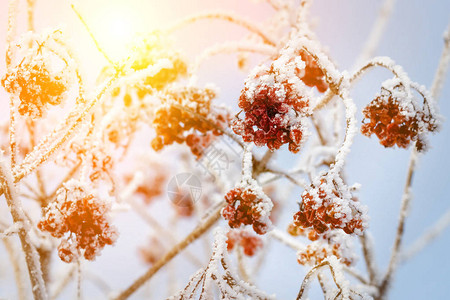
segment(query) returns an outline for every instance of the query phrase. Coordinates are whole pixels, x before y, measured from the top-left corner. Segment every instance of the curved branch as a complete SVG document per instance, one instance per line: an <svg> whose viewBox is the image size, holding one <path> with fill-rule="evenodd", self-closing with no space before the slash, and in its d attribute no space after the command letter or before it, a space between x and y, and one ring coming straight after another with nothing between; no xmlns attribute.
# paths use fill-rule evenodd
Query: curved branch
<svg viewBox="0 0 450 300"><path fill-rule="evenodd" d="M336 270L334 264L329 261L333 259L334 258L333 262L338 262L336 257L332 257L317 265L310 270L305 277L303 281L299 292L296 299L298 300L303 299L304 295L307 290L308 286L309 286L313 276L315 276L318 271L322 268L327 266L329 267L334 281L339 290L339 294L349 294L350 289L341 283L337 278L336 274L337 274L339 270Z"/></svg>
<svg viewBox="0 0 450 300"><path fill-rule="evenodd" d="M258 45L254 43L244 42L224 42L226 43L217 44L210 47L206 49L198 56L196 58L189 72L191 74L195 74L198 70L203 62L213 56L224 53L243 52L249 52L258 53L264 55L274 55L276 48L265 44Z"/></svg>
<svg viewBox="0 0 450 300"><path fill-rule="evenodd" d="M261 37L265 43L272 45L276 45L276 41L274 38L270 37L264 32L265 30L259 25L255 23L247 21L247 18L241 17L231 12L205 12L190 16L178 22L170 27L166 30L169 34L187 25L198 21L204 19L214 19L223 20L237 25L247 29L249 31Z"/></svg>

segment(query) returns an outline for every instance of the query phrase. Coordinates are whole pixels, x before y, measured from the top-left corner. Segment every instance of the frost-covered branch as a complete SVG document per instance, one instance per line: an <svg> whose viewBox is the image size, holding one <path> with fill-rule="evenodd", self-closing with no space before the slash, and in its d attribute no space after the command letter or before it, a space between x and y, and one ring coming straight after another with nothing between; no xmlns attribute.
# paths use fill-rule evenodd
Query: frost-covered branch
<svg viewBox="0 0 450 300"><path fill-rule="evenodd" d="M18 227L19 225L18 233L27 264L34 298L37 300L47 299L47 294L39 260L39 256L34 245L33 244L30 237L31 225L25 215L22 208L21 202L17 195L16 187L11 173L5 163L3 157L0 157L0 182L3 187L3 191L9 208L14 222Z"/></svg>
<svg viewBox="0 0 450 300"><path fill-rule="evenodd" d="M193 242L201 236L215 224L219 220L224 203L213 212L201 223L188 235L180 242L177 244L170 250L160 259L152 265L149 270L135 281L127 288L123 291L118 294L114 299L117 300L121 300L126 299L139 289L142 285L150 279L160 269L174 258L178 254L182 251Z"/></svg>
<svg viewBox="0 0 450 300"><path fill-rule="evenodd" d="M260 25L249 21L245 18L239 16L234 13L230 12L224 12L220 11L218 12L205 12L190 16L180 21L173 25L167 30L169 33L184 27L189 24L205 19L215 19L222 20L241 26L245 28L251 32L261 37L264 42L271 45L277 45L275 38L268 36Z"/></svg>
<svg viewBox="0 0 450 300"><path fill-rule="evenodd" d="M238 41L234 41L232 42L227 42L219 44L214 45L204 50L195 60L190 70L190 74L197 74L202 63L203 63L208 59L215 55L221 54L225 54L239 52L248 52L271 56L276 54L276 48L272 46L265 44L257 44L248 42Z"/></svg>
<svg viewBox="0 0 450 300"><path fill-rule="evenodd" d="M438 65L430 91L433 96L433 98L438 99L441 91L443 87L445 78L448 71L448 67L450 62L450 24L444 33L444 46Z"/></svg>
<svg viewBox="0 0 450 300"><path fill-rule="evenodd" d="M403 263L409 260L421 251L433 241L447 229L450 224L450 209L445 214L441 216L437 222L430 228L410 246L409 246L401 252L399 259L399 263Z"/></svg>
<svg viewBox="0 0 450 300"><path fill-rule="evenodd" d="M213 247L213 253L207 266L194 274L185 288L175 295L169 298L170 300L183 299L193 300L198 289L200 290L199 299L213 299L213 287L217 288L220 294L221 299L234 299L239 300L250 299L267 300L275 298L267 295L245 280L241 280L234 269L232 269L230 260L226 252L226 235L223 229L217 228L214 235L215 239Z"/></svg>
<svg viewBox="0 0 450 300"><path fill-rule="evenodd" d="M374 55L377 48L386 29L386 27L392 14L395 4L395 0L384 0L382 4L378 15L374 23L362 50L356 61L355 65L358 66L369 59Z"/></svg>
<svg viewBox="0 0 450 300"><path fill-rule="evenodd" d="M339 261L336 257L332 256L320 264L319 264L314 267L308 272L303 281L299 292L297 296L297 300L305 299L309 285L311 284L313 279L321 269L327 266L329 267L334 281L339 290L338 295L343 299L350 299L351 292L356 293L349 286L349 282L345 278L342 272L342 268Z"/></svg>

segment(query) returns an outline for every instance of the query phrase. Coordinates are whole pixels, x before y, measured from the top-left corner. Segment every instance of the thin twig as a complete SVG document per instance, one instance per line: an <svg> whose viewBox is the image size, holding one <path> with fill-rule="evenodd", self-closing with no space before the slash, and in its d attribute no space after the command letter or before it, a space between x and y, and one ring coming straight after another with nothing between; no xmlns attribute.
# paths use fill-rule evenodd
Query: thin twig
<svg viewBox="0 0 450 300"><path fill-rule="evenodd" d="M449 24L444 34L444 46L438 65L430 92L434 99L438 99L444 84L444 80L446 77L446 75L450 61L450 24Z"/></svg>
<svg viewBox="0 0 450 300"><path fill-rule="evenodd" d="M191 23L204 19L215 19L227 21L237 25L245 28L251 32L261 37L265 43L272 45L276 45L276 40L266 34L264 29L259 25L252 22L248 21L248 19L235 14L231 12L206 12L193 15L188 17L178 22L167 29L167 32L170 33Z"/></svg>
<svg viewBox="0 0 450 300"><path fill-rule="evenodd" d="M198 225L195 229L180 242L176 245L159 260L153 264L151 268L144 274L136 280L127 288L114 298L116 300L122 300L126 299L139 289L142 285L152 278L155 273L169 262L178 254L193 242L201 236L217 222L220 218L222 209L225 204L224 200L221 205L202 223Z"/></svg>
<svg viewBox="0 0 450 300"><path fill-rule="evenodd" d="M376 284L376 281L377 277L375 259L372 250L373 246L370 235L366 232L365 231L361 237L360 235L360 242L361 242L364 259L369 277L370 283L372 284Z"/></svg>
<svg viewBox="0 0 450 300"><path fill-rule="evenodd" d="M410 259L414 256L421 251L441 234L450 224L450 209L444 215L439 218L439 220L420 237L406 250L402 251L402 252L399 258L399 263L403 263Z"/></svg>
<svg viewBox="0 0 450 300"><path fill-rule="evenodd" d="M50 299L54 300L57 299L60 294L64 289L70 282L75 273L76 269L76 265L72 264L67 272L64 276L59 276L60 280L56 283L51 294L51 295Z"/></svg>
<svg viewBox="0 0 450 300"><path fill-rule="evenodd" d="M247 267L246 267L243 254L243 250L241 246L239 244L236 250L238 265L239 272L242 278L245 282L250 283L251 281L249 275L247 271Z"/></svg>
<svg viewBox="0 0 450 300"><path fill-rule="evenodd" d="M21 252L13 242L12 240L8 238L1 239L5 246L6 251L9 256L9 260L13 268L14 277L16 282L18 300L27 300L27 293L26 288L24 284L26 280L24 277L24 273L20 258L19 256Z"/></svg>
<svg viewBox="0 0 450 300"><path fill-rule="evenodd" d="M408 212L409 205L411 197L411 190L412 180L414 172L417 159L417 152L414 147L411 154L409 165L407 173L407 178L404 189L404 193L402 198L399 219L396 232L396 235L387 270L384 276L379 285L379 294L378 299L384 299L390 283L398 261L397 262L398 255L403 238L403 235L405 226L405 222Z"/></svg>
<svg viewBox="0 0 450 300"><path fill-rule="evenodd" d="M127 202L140 217L151 226L154 230L158 232L163 236L169 239L174 244L178 241L171 231L165 228L147 212L146 207L133 199L129 199ZM190 252L186 250L184 253L189 260L197 267L204 265L195 255Z"/></svg>
<svg viewBox="0 0 450 300"><path fill-rule="evenodd" d="M111 65L115 66L115 64L110 58L105 51L100 45L98 41L95 37L92 31L83 17L76 7L75 4L71 3L71 7L79 19L82 23L86 30L90 36L99 52L100 52Z"/></svg>
<svg viewBox="0 0 450 300"><path fill-rule="evenodd" d="M375 51L378 46L385 31L388 22L392 14L395 3L396 0L384 0L381 6L378 16L373 25L371 31L359 56L355 63L356 66L358 66L364 62L369 59L374 55Z"/></svg>

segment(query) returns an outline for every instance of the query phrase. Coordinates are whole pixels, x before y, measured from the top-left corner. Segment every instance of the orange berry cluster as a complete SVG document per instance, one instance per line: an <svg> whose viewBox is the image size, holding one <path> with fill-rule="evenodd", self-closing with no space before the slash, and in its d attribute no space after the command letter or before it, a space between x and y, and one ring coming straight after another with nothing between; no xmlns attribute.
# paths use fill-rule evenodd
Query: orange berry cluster
<svg viewBox="0 0 450 300"><path fill-rule="evenodd" d="M265 220L261 212L261 207L260 205L263 201L256 192L249 188L239 188L239 187L229 191L225 196L225 199L228 204L222 211L222 216L227 220L230 227L233 228L238 228L242 225L252 225L254 231L258 234L265 234L268 230L270 225L268 220Z"/></svg>
<svg viewBox="0 0 450 300"><path fill-rule="evenodd" d="M187 66L185 61L181 57L179 53L171 48L167 41L162 37L160 33L155 32L138 41L134 48L134 60L131 66L132 69L138 71L143 70L163 59L168 59L171 63L170 67L163 68L156 74L146 76L143 82L136 85L137 89L137 94L140 98L152 92L152 89L161 90L171 83L175 81L182 76L187 75Z"/></svg>
<svg viewBox="0 0 450 300"><path fill-rule="evenodd" d="M165 145L169 145L175 142L180 144L185 142L190 148L192 153L198 158L202 155L203 149L207 148L215 136L223 134L218 128L226 128L229 117L227 111L223 111L215 110L211 104L211 100L215 97L215 92L211 89L207 88L203 89L190 87L184 87L177 90L168 91L164 104L157 109L153 123L157 135L151 142L152 148L156 151L162 149Z"/></svg>
<svg viewBox="0 0 450 300"><path fill-rule="evenodd" d="M236 245L240 245L242 247L244 254L248 256L252 256L259 250L263 247L263 243L262 239L258 236L251 233L245 230L230 230L227 234L227 250L232 251Z"/></svg>
<svg viewBox="0 0 450 300"><path fill-rule="evenodd" d="M355 262L355 257L351 255L352 251L345 251L349 248L343 235L335 230L319 235L313 228L306 228L306 229L290 224L287 229L288 233L294 236L305 236L313 242L297 253L297 260L300 265L311 265L313 266L322 263L324 260L333 255L342 260L340 261L348 266L349 266Z"/></svg>
<svg viewBox="0 0 450 300"><path fill-rule="evenodd" d="M17 95L20 101L18 110L21 115L37 118L42 117L48 106L49 105L57 105L61 103L68 88L68 82L61 76L52 74L47 62L39 54L28 62L23 62L9 72L2 78L1 83L7 92Z"/></svg>
<svg viewBox="0 0 450 300"><path fill-rule="evenodd" d="M352 198L343 195L333 180L333 187L328 186L327 180L324 176L318 185L312 185L312 189L305 191L302 195L302 201L299 212L294 215L293 225L305 228L312 228L316 233L320 235L332 229L342 229L346 234L359 233L364 229L364 219L363 208L359 202Z"/></svg>
<svg viewBox="0 0 450 300"><path fill-rule="evenodd" d="M110 210L108 203L89 193L86 190L82 185L74 180L71 180L58 190L57 200L50 204L43 219L38 224L38 228L42 231L49 232L53 237L62 239L58 247L58 254L62 261L69 263L77 259L82 254L86 260L94 260L95 258L106 245L112 245L118 237L117 229L110 224L108 215Z"/></svg>
<svg viewBox="0 0 450 300"><path fill-rule="evenodd" d="M299 264L304 265L309 265L313 266L322 263L326 259L333 255L337 257L343 263L349 267L354 261L342 255L341 246L340 244L315 243L310 243L312 244L307 245L305 249L297 253L297 260Z"/></svg>
<svg viewBox="0 0 450 300"><path fill-rule="evenodd" d="M411 142L415 142L415 147L419 152L426 150L427 145L424 136L424 132L433 132L438 128L437 123L431 114L423 110L416 110L412 113L406 111L400 104L401 99L395 97L391 91L383 90L384 91L363 109L364 119L361 128L361 133L369 137L374 134L379 138L380 144L386 147L393 147L396 145L401 148L407 148Z"/></svg>

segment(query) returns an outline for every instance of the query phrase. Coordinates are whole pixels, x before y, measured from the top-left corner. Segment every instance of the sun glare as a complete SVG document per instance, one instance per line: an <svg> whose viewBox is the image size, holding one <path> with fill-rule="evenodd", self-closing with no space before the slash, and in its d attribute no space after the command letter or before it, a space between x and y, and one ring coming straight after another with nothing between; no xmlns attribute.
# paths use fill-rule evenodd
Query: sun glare
<svg viewBox="0 0 450 300"><path fill-rule="evenodd" d="M138 23L142 20L137 11L133 9L133 7L122 4L124 5L116 5L105 11L101 11L95 18L95 26L94 30L100 42L110 56L116 59L126 56L127 50L127 45L138 32L142 30L142 24Z"/></svg>

